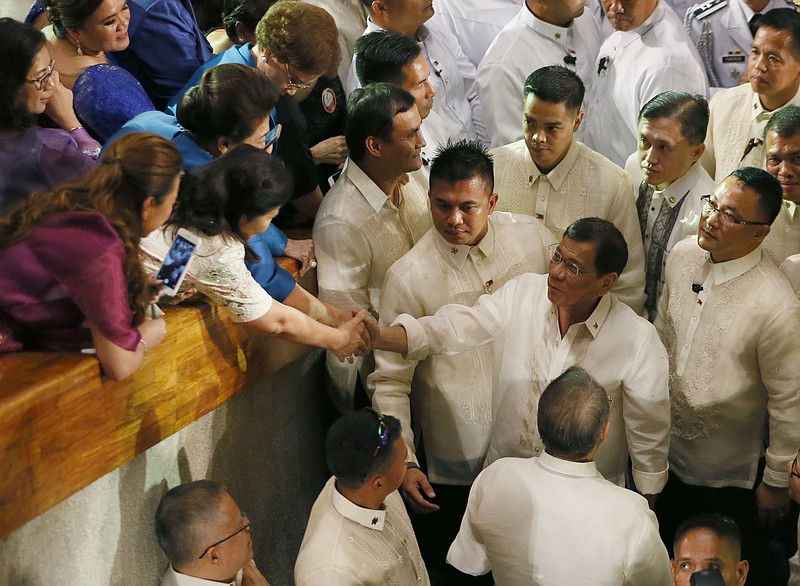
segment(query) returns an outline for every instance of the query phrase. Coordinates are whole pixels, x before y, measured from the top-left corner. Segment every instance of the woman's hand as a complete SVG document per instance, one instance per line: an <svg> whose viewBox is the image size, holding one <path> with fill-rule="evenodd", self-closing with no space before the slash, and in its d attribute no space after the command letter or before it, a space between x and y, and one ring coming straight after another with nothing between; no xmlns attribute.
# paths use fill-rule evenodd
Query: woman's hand
<svg viewBox="0 0 800 586"><path fill-rule="evenodd" d="M365 320L370 318L369 314L364 310L355 311L352 318L338 327L338 331L343 334L341 342L331 350L341 362L347 361L352 364L355 356L360 356L367 352L370 345L369 334L364 324Z"/></svg>
<svg viewBox="0 0 800 586"><path fill-rule="evenodd" d="M80 125L73 108L73 94L71 90L67 88L59 81L58 73L55 69L52 75L53 91L45 108L45 114L49 117L61 128L68 131Z"/></svg>
<svg viewBox="0 0 800 586"><path fill-rule="evenodd" d="M343 164L348 155L348 150L344 136L336 136L323 140L310 148L313 161L315 165L324 164L339 165Z"/></svg>
<svg viewBox="0 0 800 586"><path fill-rule="evenodd" d="M316 261L314 253L314 245L313 240L309 239L303 240L296 240L288 239L287 243L284 250L284 255L288 257L301 261L301 267L298 275L301 277L312 268L316 268Z"/></svg>

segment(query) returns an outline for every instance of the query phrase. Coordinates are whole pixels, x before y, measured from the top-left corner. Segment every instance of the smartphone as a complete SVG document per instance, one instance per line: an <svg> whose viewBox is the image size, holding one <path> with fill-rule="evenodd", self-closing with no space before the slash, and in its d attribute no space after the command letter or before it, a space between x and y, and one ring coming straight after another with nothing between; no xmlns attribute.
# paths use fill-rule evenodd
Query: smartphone
<svg viewBox="0 0 800 586"><path fill-rule="evenodd" d="M725 586L720 570L717 568L712 568L695 572L690 576L690 586Z"/></svg>
<svg viewBox="0 0 800 586"><path fill-rule="evenodd" d="M193 233L185 229L179 229L159 271L156 278L162 282L162 288L165 293L172 296L176 295L185 276L194 253L201 242L200 238Z"/></svg>

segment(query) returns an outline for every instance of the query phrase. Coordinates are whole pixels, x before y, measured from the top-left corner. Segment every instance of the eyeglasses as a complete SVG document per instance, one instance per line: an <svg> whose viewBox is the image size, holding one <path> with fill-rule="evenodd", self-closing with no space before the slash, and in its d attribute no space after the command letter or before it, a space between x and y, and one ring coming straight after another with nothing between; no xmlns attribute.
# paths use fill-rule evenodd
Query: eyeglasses
<svg viewBox="0 0 800 586"><path fill-rule="evenodd" d="M800 457L800 450L792 462L791 470L790 473L792 477L800 478L800 473L798 473L797 468L797 460L799 455Z"/></svg>
<svg viewBox="0 0 800 586"><path fill-rule="evenodd" d="M700 198L702 202L702 212L709 218L715 214L717 214L719 220L722 225L730 228L736 225L770 225L770 222L762 222L739 220L735 219L732 215L727 212L721 210L710 200L711 194L701 196Z"/></svg>
<svg viewBox="0 0 800 586"><path fill-rule="evenodd" d="M295 82L290 73L289 70L288 62L284 62L285 70L288 81L285 88L290 89L299 90L311 88L315 83L299 83Z"/></svg>
<svg viewBox="0 0 800 586"><path fill-rule="evenodd" d="M25 81L33 84L38 90L42 90L47 84L51 78L54 70L55 60L51 60L48 66L46 71L43 75L38 78L32 79L26 79Z"/></svg>
<svg viewBox="0 0 800 586"><path fill-rule="evenodd" d="M564 263L564 266L567 273L575 277L579 276L581 274L596 272L596 270L592 270L582 269L573 262L569 260L565 260L558 248L559 243L555 243L548 246L550 253L550 262L557 264Z"/></svg>
<svg viewBox="0 0 800 586"><path fill-rule="evenodd" d="M249 522L229 536L207 547L198 559L202 559L206 555L210 549L219 545L231 539L246 530L249 534L250 528L250 524Z"/></svg>

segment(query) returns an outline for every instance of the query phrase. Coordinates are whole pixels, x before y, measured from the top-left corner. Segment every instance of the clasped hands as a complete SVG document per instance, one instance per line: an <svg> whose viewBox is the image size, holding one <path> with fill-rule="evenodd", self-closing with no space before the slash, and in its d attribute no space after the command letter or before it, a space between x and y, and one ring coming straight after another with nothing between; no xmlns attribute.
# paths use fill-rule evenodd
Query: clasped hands
<svg viewBox="0 0 800 586"><path fill-rule="evenodd" d="M380 336L380 329L374 317L365 310L352 310L350 319L341 323L339 329L347 334L347 342L334 351L340 362L353 363L356 356L363 356L374 350Z"/></svg>

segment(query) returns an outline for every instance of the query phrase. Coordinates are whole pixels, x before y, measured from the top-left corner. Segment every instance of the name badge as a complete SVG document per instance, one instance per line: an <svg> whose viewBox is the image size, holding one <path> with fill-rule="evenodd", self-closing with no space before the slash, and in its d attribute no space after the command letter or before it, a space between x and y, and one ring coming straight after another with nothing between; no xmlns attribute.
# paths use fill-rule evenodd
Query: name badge
<svg viewBox="0 0 800 586"><path fill-rule="evenodd" d="M731 63L742 63L746 61L746 55L727 55L722 57L722 62L726 64Z"/></svg>

